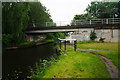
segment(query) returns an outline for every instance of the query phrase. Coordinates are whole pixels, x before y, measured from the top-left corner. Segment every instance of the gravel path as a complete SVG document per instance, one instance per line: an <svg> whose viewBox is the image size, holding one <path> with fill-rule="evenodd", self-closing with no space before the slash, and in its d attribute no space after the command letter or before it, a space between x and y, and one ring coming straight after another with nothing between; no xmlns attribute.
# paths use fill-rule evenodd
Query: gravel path
<svg viewBox="0 0 120 80"><path fill-rule="evenodd" d="M92 52L95 51L106 51L104 50L91 49L83 49L77 48L77 50L86 51L100 57L101 59L105 64L109 73L111 77L112 78L116 80L115 78L120 78L120 75L118 75L120 72L116 66L111 62L113 61L99 54ZM75 48L71 46L70 46L66 46L70 48Z"/></svg>

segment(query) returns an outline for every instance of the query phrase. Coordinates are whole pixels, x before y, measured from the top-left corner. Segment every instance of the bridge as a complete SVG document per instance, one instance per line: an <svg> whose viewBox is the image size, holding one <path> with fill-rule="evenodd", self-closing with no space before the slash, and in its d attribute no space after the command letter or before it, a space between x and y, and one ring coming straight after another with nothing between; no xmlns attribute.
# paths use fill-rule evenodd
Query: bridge
<svg viewBox="0 0 120 80"><path fill-rule="evenodd" d="M87 28L100 29L120 29L120 18L105 18L103 19L98 19L84 20L74 20L70 21L56 22L51 22L37 23L32 23L30 24L31 28L25 30L25 33L28 34L39 34L43 33L58 32L74 32L78 30L78 29L82 29L86 28L87 30Z"/></svg>

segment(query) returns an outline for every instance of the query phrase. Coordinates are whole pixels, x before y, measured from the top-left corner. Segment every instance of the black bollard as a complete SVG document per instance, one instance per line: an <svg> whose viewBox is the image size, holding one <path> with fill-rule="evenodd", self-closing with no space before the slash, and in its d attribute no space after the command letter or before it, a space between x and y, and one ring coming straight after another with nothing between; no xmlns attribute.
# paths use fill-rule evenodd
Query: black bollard
<svg viewBox="0 0 120 80"><path fill-rule="evenodd" d="M61 48L61 40L59 40L60 44L60 50Z"/></svg>
<svg viewBox="0 0 120 80"><path fill-rule="evenodd" d="M74 51L76 51L77 45L76 46L77 40L75 40L74 43Z"/></svg>
<svg viewBox="0 0 120 80"><path fill-rule="evenodd" d="M66 49L66 39L65 41L65 51Z"/></svg>

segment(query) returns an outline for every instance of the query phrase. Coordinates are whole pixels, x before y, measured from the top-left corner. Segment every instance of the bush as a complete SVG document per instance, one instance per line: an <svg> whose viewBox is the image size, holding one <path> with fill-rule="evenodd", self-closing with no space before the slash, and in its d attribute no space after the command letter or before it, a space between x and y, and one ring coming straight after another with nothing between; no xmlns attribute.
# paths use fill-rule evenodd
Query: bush
<svg viewBox="0 0 120 80"><path fill-rule="evenodd" d="M46 35L47 39L51 39L56 40L59 38L64 38L66 36L64 35L66 34L62 33L58 32L60 33L47 33Z"/></svg>
<svg viewBox="0 0 120 80"><path fill-rule="evenodd" d="M102 42L104 42L105 38L100 37L99 41Z"/></svg>
<svg viewBox="0 0 120 80"><path fill-rule="evenodd" d="M95 31L91 31L90 36L90 38L93 42L97 37Z"/></svg>
<svg viewBox="0 0 120 80"><path fill-rule="evenodd" d="M12 45L12 42L13 36L9 34L8 35L4 34L2 36L2 43L3 47L7 47Z"/></svg>

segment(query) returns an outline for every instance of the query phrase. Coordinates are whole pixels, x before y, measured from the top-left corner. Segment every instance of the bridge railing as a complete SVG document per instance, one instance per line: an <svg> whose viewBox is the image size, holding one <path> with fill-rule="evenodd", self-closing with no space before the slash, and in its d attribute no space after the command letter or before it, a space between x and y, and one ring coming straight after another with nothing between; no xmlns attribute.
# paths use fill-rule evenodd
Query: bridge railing
<svg viewBox="0 0 120 80"><path fill-rule="evenodd" d="M107 18L103 19L98 19L84 20L79 20L65 21L61 21L57 22L59 21L55 22L50 22L36 23L30 23L29 25L33 27L47 27L52 26L50 27L64 26L73 26L86 25L91 25L104 24L120 24L120 18Z"/></svg>
<svg viewBox="0 0 120 80"><path fill-rule="evenodd" d="M108 18L104 19L98 19L84 20L76 20L72 22L72 25L89 25L102 24L120 24L120 18Z"/></svg>

